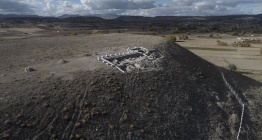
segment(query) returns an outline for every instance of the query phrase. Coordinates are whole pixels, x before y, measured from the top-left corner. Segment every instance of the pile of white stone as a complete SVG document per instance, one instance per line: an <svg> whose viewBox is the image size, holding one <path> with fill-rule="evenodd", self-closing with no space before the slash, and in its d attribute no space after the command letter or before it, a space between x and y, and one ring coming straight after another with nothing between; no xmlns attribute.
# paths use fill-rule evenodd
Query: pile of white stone
<svg viewBox="0 0 262 140"><path fill-rule="evenodd" d="M106 64L116 68L122 72L122 73L126 73L127 72L125 68L125 67L129 66L134 65L134 67L136 67L135 64L138 64L143 61L141 60L148 59L157 58L153 55L150 55L153 53L150 53L156 50L152 49L150 50L143 47L135 47L133 48L127 48L127 53L122 53L110 54L103 56L97 57L98 61L101 61ZM140 68L139 66L138 68Z"/></svg>

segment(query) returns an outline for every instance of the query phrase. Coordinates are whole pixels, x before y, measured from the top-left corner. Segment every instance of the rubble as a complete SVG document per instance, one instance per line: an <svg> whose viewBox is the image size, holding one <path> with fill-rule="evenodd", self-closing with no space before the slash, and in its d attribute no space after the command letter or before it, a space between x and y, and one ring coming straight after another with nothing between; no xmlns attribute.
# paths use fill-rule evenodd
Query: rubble
<svg viewBox="0 0 262 140"><path fill-rule="evenodd" d="M98 56L98 61L101 61L113 67L115 67L124 73L136 70L150 70L158 68L160 68L159 63L158 63L161 57L162 57L160 53L155 49L147 49L143 47L135 47L133 48L129 48L127 49L127 53L121 53L111 54L99 57Z"/></svg>

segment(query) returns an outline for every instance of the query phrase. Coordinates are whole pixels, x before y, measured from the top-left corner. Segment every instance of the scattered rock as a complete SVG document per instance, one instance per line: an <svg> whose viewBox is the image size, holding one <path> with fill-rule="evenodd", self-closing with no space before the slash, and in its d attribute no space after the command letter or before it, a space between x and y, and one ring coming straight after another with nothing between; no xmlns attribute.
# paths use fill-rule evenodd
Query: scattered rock
<svg viewBox="0 0 262 140"><path fill-rule="evenodd" d="M67 121L71 118L67 115L64 115L63 119Z"/></svg>
<svg viewBox="0 0 262 140"><path fill-rule="evenodd" d="M57 135L56 134L52 134L51 138L52 137L54 139L58 138L57 137Z"/></svg>
<svg viewBox="0 0 262 140"><path fill-rule="evenodd" d="M110 124L109 123L109 127L110 129L114 129L114 125Z"/></svg>
<svg viewBox="0 0 262 140"><path fill-rule="evenodd" d="M24 68L26 69L23 71L28 72L37 71L35 69L31 67L26 67L28 68Z"/></svg>
<svg viewBox="0 0 262 140"><path fill-rule="evenodd" d="M10 120L7 120L3 122L5 123L3 124L7 125L11 123Z"/></svg>
<svg viewBox="0 0 262 140"><path fill-rule="evenodd" d="M85 53L78 56L83 57L85 57L92 56L92 55L88 53Z"/></svg>
<svg viewBox="0 0 262 140"><path fill-rule="evenodd" d="M2 136L3 139L9 139L10 138L10 134L6 132L4 132Z"/></svg>
<svg viewBox="0 0 262 140"><path fill-rule="evenodd" d="M21 123L21 127L23 127L23 128L27 126L24 122L22 125Z"/></svg>
<svg viewBox="0 0 262 140"><path fill-rule="evenodd" d="M60 64L64 64L68 63L68 61L62 59L56 63Z"/></svg>
<svg viewBox="0 0 262 140"><path fill-rule="evenodd" d="M131 129L135 128L134 127L134 125L132 124L128 127Z"/></svg>
<svg viewBox="0 0 262 140"><path fill-rule="evenodd" d="M76 122L75 126L78 127L82 126L81 125L81 123L80 122Z"/></svg>
<svg viewBox="0 0 262 140"><path fill-rule="evenodd" d="M24 116L21 114L17 114L16 117L16 119L22 118Z"/></svg>
<svg viewBox="0 0 262 140"><path fill-rule="evenodd" d="M54 127L53 125L49 125L48 127L49 131L51 131L55 128Z"/></svg>
<svg viewBox="0 0 262 140"><path fill-rule="evenodd" d="M76 133L75 138L80 139L81 137L78 133L77 135Z"/></svg>

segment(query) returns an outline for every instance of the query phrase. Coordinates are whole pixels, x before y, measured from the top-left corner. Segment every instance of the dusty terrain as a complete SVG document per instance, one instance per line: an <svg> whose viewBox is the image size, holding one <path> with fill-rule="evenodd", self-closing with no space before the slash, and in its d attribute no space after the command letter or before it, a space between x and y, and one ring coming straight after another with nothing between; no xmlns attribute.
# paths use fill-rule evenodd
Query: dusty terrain
<svg viewBox="0 0 262 140"><path fill-rule="evenodd" d="M243 99L247 107L244 115L243 126L240 136L241 139L262 139L261 108L261 83L253 79L244 76L237 72L231 72L213 65L176 44L168 43L161 37L124 34L115 34L93 35L81 34L69 36L52 34L51 38L44 34L27 38L1 38L0 47L0 71L0 120L0 138L7 139L125 139L235 139L238 130L241 112L241 108L233 96L224 84L219 71L224 71L227 78ZM162 70L155 71L122 73L116 69L97 61L97 56L118 52L125 52L129 46L142 46L148 48L157 48L164 57L162 61ZM24 67L33 67L35 71L24 73ZM58 63L64 60L68 63Z"/></svg>
<svg viewBox="0 0 262 140"><path fill-rule="evenodd" d="M218 36L222 38L216 38L216 34L214 34L215 38L208 38L209 34L193 34L195 35L191 35L189 40L177 42L180 45L188 49L199 56L208 61L218 66L222 67L227 68L228 64L235 64L237 67L239 72L243 73L244 74L257 80L262 82L262 57L260 54L260 48L262 48L262 44L251 44L251 47L234 47L230 45L234 42L239 41L236 36L234 36L226 34L218 34L220 35ZM228 43L228 46L217 46L217 40L219 40ZM246 37L244 38L257 39L262 39L262 35L257 35L253 37ZM206 36L208 37L206 38L201 38L198 36Z"/></svg>

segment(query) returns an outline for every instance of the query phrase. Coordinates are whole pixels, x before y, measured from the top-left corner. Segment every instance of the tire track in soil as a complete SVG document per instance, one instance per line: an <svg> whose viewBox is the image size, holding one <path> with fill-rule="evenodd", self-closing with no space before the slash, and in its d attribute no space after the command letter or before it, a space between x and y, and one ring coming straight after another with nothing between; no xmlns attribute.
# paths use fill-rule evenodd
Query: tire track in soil
<svg viewBox="0 0 262 140"><path fill-rule="evenodd" d="M49 123L45 129L33 137L32 140L35 140L46 131L47 131L49 125L50 126L52 124L53 124L54 121L58 118L58 114L56 114L56 115L52 121L50 122L52 123Z"/></svg>
<svg viewBox="0 0 262 140"><path fill-rule="evenodd" d="M84 96L80 102L78 100L77 103L78 105L79 103L78 108L79 109L75 109L75 111L73 115L71 120L64 130L62 135L62 139L66 138L65 137L65 133L66 135L67 129L69 132L70 130L68 130L69 129L72 125L74 121L75 117L75 116L78 112L78 115L75 122L77 122L79 119L82 113L81 109L82 109L83 102L85 98L87 93L88 85L89 82L87 82L86 85L86 89L84 93ZM74 126L70 134L69 133L69 137L73 132L75 128L75 126Z"/></svg>
<svg viewBox="0 0 262 140"><path fill-rule="evenodd" d="M84 96L80 103L79 109L79 113L77 118L76 121L77 122L78 122L80 117L82 113L82 111L83 103L86 97L88 90L88 86L89 82L86 83L86 88L84 94ZM75 129L75 124L70 134L68 135L71 136L71 133L72 135ZM71 137L70 140L72 139Z"/></svg>
<svg viewBox="0 0 262 140"><path fill-rule="evenodd" d="M34 140L35 140L46 132L49 128L49 126L50 126L56 121L58 117L61 112L60 110L62 109L55 109L57 110L52 110L51 113L46 113L44 117L42 118L47 118L47 116L53 115L56 117L52 117L54 118L50 120L52 121L48 121L50 119L46 119L42 120L40 124L39 124L41 127L41 124L45 124L45 123L43 123L47 121L47 123L46 124L49 124L43 129L38 129L38 131L34 133L36 133L36 135L31 139ZM56 101L56 106L61 106L59 107L64 106L61 104L64 104L62 103L67 101L65 100L69 101L69 100L64 98L64 101L63 99L57 102ZM56 97L57 97L62 95L56 95ZM37 115L40 116L40 114ZM50 111L45 111L48 112ZM36 116L35 118L37 118ZM49 122L51 123L48 123Z"/></svg>

